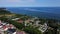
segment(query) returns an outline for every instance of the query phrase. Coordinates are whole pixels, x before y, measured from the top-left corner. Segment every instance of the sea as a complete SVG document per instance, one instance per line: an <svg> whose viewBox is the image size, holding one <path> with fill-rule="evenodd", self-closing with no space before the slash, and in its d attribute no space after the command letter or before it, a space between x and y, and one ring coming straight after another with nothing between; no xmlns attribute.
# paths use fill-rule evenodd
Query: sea
<svg viewBox="0 0 60 34"><path fill-rule="evenodd" d="M60 19L60 7L6 7L6 9L13 13L26 15L31 16L33 16L43 18L47 18L52 19L50 18L55 19Z"/></svg>

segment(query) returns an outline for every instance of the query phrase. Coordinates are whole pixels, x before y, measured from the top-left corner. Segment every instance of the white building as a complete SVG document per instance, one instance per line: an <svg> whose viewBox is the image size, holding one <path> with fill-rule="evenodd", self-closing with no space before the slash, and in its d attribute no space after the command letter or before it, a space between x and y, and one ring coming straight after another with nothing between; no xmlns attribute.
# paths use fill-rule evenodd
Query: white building
<svg viewBox="0 0 60 34"><path fill-rule="evenodd" d="M48 28L47 23L42 24L44 25L40 25L39 29L41 32L45 32L47 29Z"/></svg>
<svg viewBox="0 0 60 34"><path fill-rule="evenodd" d="M11 19L13 20L17 20L21 18L14 18L16 19Z"/></svg>
<svg viewBox="0 0 60 34"><path fill-rule="evenodd" d="M40 21L38 19L36 22L35 20L35 25L38 26L39 26Z"/></svg>

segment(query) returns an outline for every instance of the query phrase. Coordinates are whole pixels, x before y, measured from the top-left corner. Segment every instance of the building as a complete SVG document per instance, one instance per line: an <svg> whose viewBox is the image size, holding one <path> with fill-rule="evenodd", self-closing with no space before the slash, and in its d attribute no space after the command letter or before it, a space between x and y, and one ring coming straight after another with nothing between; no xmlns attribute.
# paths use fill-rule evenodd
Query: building
<svg viewBox="0 0 60 34"><path fill-rule="evenodd" d="M17 31L17 33L15 34L27 34L23 31Z"/></svg>
<svg viewBox="0 0 60 34"><path fill-rule="evenodd" d="M16 29L8 29L7 32L7 34L16 34Z"/></svg>
<svg viewBox="0 0 60 34"><path fill-rule="evenodd" d="M22 19L18 19L17 22L19 23L23 23L24 21Z"/></svg>
<svg viewBox="0 0 60 34"><path fill-rule="evenodd" d="M42 24L44 25L40 25L39 29L41 32L45 32L48 28L47 23Z"/></svg>

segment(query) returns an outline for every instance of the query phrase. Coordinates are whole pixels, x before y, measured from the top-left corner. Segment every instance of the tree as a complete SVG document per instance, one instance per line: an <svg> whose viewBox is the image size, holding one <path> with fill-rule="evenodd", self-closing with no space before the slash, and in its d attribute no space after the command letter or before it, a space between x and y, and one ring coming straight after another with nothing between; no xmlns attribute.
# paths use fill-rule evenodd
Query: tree
<svg viewBox="0 0 60 34"><path fill-rule="evenodd" d="M0 17L0 20L7 22L8 18L7 19L4 15L3 17Z"/></svg>
<svg viewBox="0 0 60 34"><path fill-rule="evenodd" d="M21 30L23 29L24 25L19 23L15 21L10 20L8 21L11 25L12 24L17 28Z"/></svg>
<svg viewBox="0 0 60 34"><path fill-rule="evenodd" d="M41 30L40 32L38 29L31 27L33 26L27 26L29 27L25 27L24 30L26 32L30 34L41 34Z"/></svg>
<svg viewBox="0 0 60 34"><path fill-rule="evenodd" d="M0 14L11 14L11 12L7 10L1 9L0 12Z"/></svg>

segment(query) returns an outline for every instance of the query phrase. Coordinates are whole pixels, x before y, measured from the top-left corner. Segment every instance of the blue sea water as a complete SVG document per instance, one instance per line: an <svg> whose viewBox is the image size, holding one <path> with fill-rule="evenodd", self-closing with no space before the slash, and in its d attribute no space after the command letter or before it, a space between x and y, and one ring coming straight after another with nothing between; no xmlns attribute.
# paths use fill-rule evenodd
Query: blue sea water
<svg viewBox="0 0 60 34"><path fill-rule="evenodd" d="M7 9L13 13L21 14L25 14L31 16L35 16L47 18L60 19L60 7L6 7Z"/></svg>

